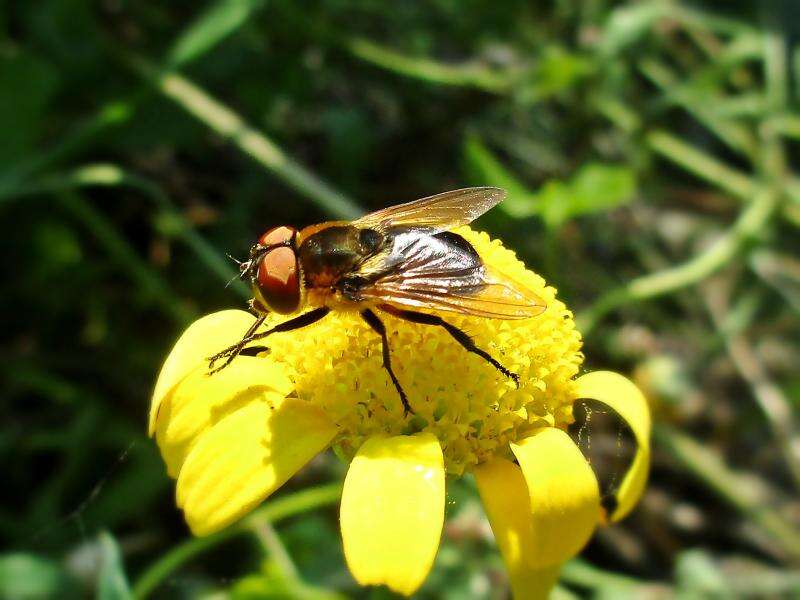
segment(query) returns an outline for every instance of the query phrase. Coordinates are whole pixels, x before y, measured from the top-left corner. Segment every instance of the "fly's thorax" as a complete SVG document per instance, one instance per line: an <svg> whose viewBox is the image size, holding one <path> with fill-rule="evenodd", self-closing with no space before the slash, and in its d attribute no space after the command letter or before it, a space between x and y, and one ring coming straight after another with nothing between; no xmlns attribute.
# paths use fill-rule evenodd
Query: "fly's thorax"
<svg viewBox="0 0 800 600"><path fill-rule="evenodd" d="M343 277L355 271L360 264L379 249L383 241L383 236L377 231L370 229L361 229L351 225L334 225L315 232L303 239L298 249L299 261L303 271L305 285L309 288L331 288Z"/></svg>

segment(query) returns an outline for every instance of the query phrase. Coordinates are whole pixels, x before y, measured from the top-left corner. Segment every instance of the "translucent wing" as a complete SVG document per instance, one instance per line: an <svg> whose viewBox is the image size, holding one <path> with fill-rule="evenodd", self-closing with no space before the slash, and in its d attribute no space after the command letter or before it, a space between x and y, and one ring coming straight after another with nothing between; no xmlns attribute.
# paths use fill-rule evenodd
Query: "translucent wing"
<svg viewBox="0 0 800 600"><path fill-rule="evenodd" d="M453 234L428 235L415 231L407 231L394 236L390 248L365 262L358 270L358 276L369 281L358 288L359 299L403 307L429 309L499 319L522 319L539 315L545 308L545 304L534 292L505 275L486 266L472 248L463 239Z"/></svg>
<svg viewBox="0 0 800 600"><path fill-rule="evenodd" d="M502 201L506 195L505 190L494 187L476 187L456 190L447 192L410 202L389 207L369 214L353 222L356 227L376 229L383 232L394 226L411 225L422 227L432 232L445 231L471 222Z"/></svg>
<svg viewBox="0 0 800 600"><path fill-rule="evenodd" d="M392 285L375 285L362 296L367 299L401 307L428 309L496 319L513 320L534 317L544 311L546 307L538 297L531 298L529 294L504 283L488 284L471 292L462 291L442 293L433 282L418 281L413 285L398 286Z"/></svg>

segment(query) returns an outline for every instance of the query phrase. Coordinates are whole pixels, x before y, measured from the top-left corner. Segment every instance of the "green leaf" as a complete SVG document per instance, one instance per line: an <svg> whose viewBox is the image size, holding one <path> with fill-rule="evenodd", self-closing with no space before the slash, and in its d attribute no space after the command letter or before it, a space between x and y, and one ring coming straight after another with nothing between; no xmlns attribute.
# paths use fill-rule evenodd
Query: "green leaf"
<svg viewBox="0 0 800 600"><path fill-rule="evenodd" d="M593 71L594 63L586 57L566 50L560 46L553 45L545 48L539 58L530 81L522 87L517 95L523 102L536 102L559 94L575 86Z"/></svg>
<svg viewBox="0 0 800 600"><path fill-rule="evenodd" d="M646 2L640 4L624 5L613 10L601 32L600 41L600 51L607 57L616 55L645 37L659 19L663 18L669 9L657 2Z"/></svg>
<svg viewBox="0 0 800 600"><path fill-rule="evenodd" d="M53 598L71 599L79 597L77 585L57 563L49 559L32 554L22 553L11 553L0 556L0 597L9 600L35 600Z"/></svg>
<svg viewBox="0 0 800 600"><path fill-rule="evenodd" d="M119 547L115 539L108 532L100 533L99 539L100 553L102 562L97 587L97 596L99 600L128 600L132 598L130 587L126 577Z"/></svg>
<svg viewBox="0 0 800 600"><path fill-rule="evenodd" d="M571 181L572 205L571 216L576 216L606 211L617 207L632 200L636 190L636 184L634 172L627 166L591 162L581 168Z"/></svg>
<svg viewBox="0 0 800 600"><path fill-rule="evenodd" d="M344 600L344 596L338 593L314 586L309 585L299 580L287 577L277 565L268 560L263 563L261 572L247 576L238 581L230 590L230 596L232 600Z"/></svg>
<svg viewBox="0 0 800 600"><path fill-rule="evenodd" d="M502 187L508 191L508 198L498 207L511 217L521 219L539 214L548 227L555 228L574 217L606 211L615 208L632 200L637 189L633 170L626 166L591 162L580 168L570 179L564 180L553 179L546 182L535 192L530 190L499 161L479 137L473 135L467 138L464 147L465 167L473 180L477 183Z"/></svg>
<svg viewBox="0 0 800 600"><path fill-rule="evenodd" d="M677 597L688 599L692 598L731 597L733 590L728 586L725 575L714 563L711 556L703 550L688 550L683 552L678 556L675 567L675 578L678 589Z"/></svg>
<svg viewBox="0 0 800 600"><path fill-rule="evenodd" d="M636 190L635 175L629 167L592 162L580 168L573 177L565 181L555 180L547 182L541 189L538 195L538 201L541 208L542 218L549 227L558 227L572 218L595 213L608 211L632 200Z"/></svg>
<svg viewBox="0 0 800 600"><path fill-rule="evenodd" d="M464 160L464 166L469 178L479 184L486 185L491 185L503 188L508 192L508 196L500 205L500 209L508 215L518 219L529 217L537 213L536 196L494 156L492 152L477 135L469 135L465 141L463 150Z"/></svg>

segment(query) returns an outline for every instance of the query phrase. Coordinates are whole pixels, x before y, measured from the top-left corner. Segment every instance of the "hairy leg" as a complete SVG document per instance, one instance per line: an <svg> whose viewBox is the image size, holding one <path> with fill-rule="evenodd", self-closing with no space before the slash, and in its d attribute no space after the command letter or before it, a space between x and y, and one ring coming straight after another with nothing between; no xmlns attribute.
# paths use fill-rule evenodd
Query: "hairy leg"
<svg viewBox="0 0 800 600"><path fill-rule="evenodd" d="M253 341L262 339L274 333L285 332L305 327L318 321L329 313L330 309L326 307L320 307L279 324L264 332L256 334L255 332L267 315L259 317L255 325L250 328L239 342L208 358L209 362L209 375L216 373L230 364L234 358L240 354L246 345ZM224 363L215 369L214 364L222 358L226 358Z"/></svg>
<svg viewBox="0 0 800 600"><path fill-rule="evenodd" d="M389 375L399 395L404 408L405 414L413 413L406 395L399 382L392 368L388 339L385 327L383 323L372 310L367 309L361 312L361 316L370 326L373 330L381 336L382 342L383 364Z"/></svg>
<svg viewBox="0 0 800 600"><path fill-rule="evenodd" d="M435 326L439 326L445 329L464 349L481 357L488 362L504 375L512 379L518 387L519 385L519 376L508 369L495 359L486 351L476 346L468 334L455 326L447 322L440 317L435 315L408 310L399 309L390 305L379 305L380 309L399 318L416 323Z"/></svg>

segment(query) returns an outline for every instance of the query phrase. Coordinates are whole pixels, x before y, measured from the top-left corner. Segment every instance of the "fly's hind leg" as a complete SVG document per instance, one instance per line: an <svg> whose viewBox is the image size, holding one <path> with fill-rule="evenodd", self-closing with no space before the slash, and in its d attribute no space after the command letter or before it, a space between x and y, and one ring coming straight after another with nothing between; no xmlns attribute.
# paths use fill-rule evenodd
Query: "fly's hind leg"
<svg viewBox="0 0 800 600"><path fill-rule="evenodd" d="M399 309L390 305L380 305L380 309L399 318L412 322L422 324L442 327L466 350L479 356L488 362L493 366L501 373L514 381L517 387L519 387L519 375L511 371L494 358L486 351L476 346L474 342L467 333L436 315L407 310Z"/></svg>
<svg viewBox="0 0 800 600"><path fill-rule="evenodd" d="M409 403L407 397L398 380L392 368L390 352L385 325L383 323L372 310L366 309L361 312L362 317L373 330L381 336L382 344L383 364L389 375L399 395L404 408L404 414L414 413Z"/></svg>
<svg viewBox="0 0 800 600"><path fill-rule="evenodd" d="M329 313L330 309L326 307L320 307L276 325L263 333L254 333L267 316L265 315L260 316L254 325L249 328L242 339L235 344L208 358L209 364L209 375L216 373L230 364L236 356L240 354L250 342L264 338L274 333L286 332L310 325L321 319ZM223 358L227 359L220 367L214 368L214 363Z"/></svg>

